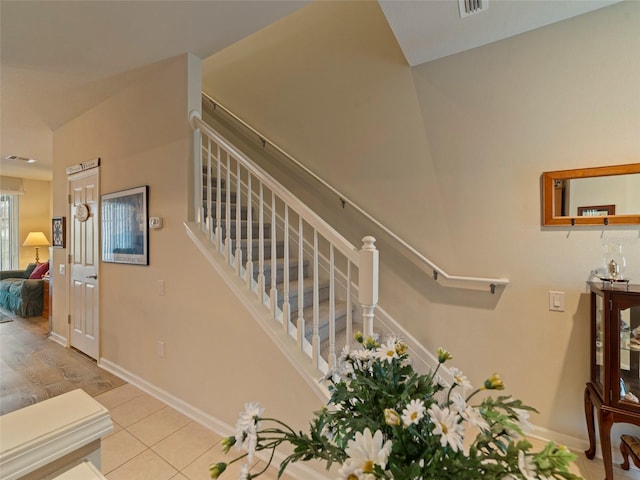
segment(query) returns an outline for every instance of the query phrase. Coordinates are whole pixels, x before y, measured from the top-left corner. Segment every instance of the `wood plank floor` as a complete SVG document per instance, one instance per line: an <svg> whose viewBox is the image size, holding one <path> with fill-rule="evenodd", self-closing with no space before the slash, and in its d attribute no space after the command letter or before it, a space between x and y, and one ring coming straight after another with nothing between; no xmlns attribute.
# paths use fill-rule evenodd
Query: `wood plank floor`
<svg viewBox="0 0 640 480"><path fill-rule="evenodd" d="M68 349L47 338L48 321L41 317L20 318L3 311L2 315L13 320L0 323L0 415L69 391L80 388L93 397L127 383L114 375L98 367L95 361L72 349Z"/></svg>

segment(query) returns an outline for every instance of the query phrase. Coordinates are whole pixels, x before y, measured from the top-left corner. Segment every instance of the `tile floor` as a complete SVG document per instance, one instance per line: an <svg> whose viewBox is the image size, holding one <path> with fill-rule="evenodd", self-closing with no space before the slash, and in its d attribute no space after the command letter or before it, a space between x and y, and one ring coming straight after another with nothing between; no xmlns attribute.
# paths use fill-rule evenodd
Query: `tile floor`
<svg viewBox="0 0 640 480"><path fill-rule="evenodd" d="M114 389L93 397L110 411L114 425L114 431L102 440L102 461L101 470L108 480L205 480L210 479L208 467L212 463L233 459L232 454L224 455L219 444L221 437L144 392L128 383ZM229 467L220 478L224 479L238 479L241 461ZM261 476L266 480L276 480L278 471L273 469ZM256 472L264 468L264 464L258 461L251 470ZM283 476L285 480L291 480L291 477Z"/></svg>

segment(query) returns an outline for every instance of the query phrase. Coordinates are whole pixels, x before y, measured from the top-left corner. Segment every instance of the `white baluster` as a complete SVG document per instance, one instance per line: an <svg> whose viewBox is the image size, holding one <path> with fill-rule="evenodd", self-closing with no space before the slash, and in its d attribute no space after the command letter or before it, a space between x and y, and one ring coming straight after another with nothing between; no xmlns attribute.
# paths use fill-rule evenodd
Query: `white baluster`
<svg viewBox="0 0 640 480"><path fill-rule="evenodd" d="M335 269L334 248L333 244L330 244L330 262L329 269L330 273L329 296L329 352L327 361L330 369L334 368L336 364L336 347L335 343L336 329L335 293Z"/></svg>
<svg viewBox="0 0 640 480"><path fill-rule="evenodd" d="M204 148L202 138L202 133L199 128L194 128L192 140L193 140L192 149L193 147L194 163L194 170L200 175L202 175L202 149ZM194 214L196 222L200 224L200 228L202 229L204 225L203 218L202 192L201 187L194 190Z"/></svg>
<svg viewBox="0 0 640 480"><path fill-rule="evenodd" d="M283 226L284 233L284 275L283 279L284 285L282 310L283 326L283 331L287 334L289 330L290 318L289 289L289 233L289 212L288 205L284 204L284 228Z"/></svg>
<svg viewBox="0 0 640 480"><path fill-rule="evenodd" d="M216 178L216 205L215 228L215 233L216 247L219 252L221 252L222 240L221 217L221 149L219 145L217 145L217 156L216 160L217 164L216 167L217 171Z"/></svg>
<svg viewBox="0 0 640 480"><path fill-rule="evenodd" d="M206 224L207 234L210 241L214 241L214 227L212 207L214 203L212 196L212 176L213 178L212 164L211 139L207 136L207 162L206 185L206 199L207 197L206 206L203 210L206 211Z"/></svg>
<svg viewBox="0 0 640 480"><path fill-rule="evenodd" d="M359 292L359 301L362 307L363 313L363 333L365 336L373 334L373 327L374 311L378 301L378 252L374 244L376 239L371 236L367 236L362 239L363 243L362 249L359 252L359 278L358 282Z"/></svg>
<svg viewBox="0 0 640 480"><path fill-rule="evenodd" d="M253 269L252 236L252 176L250 171L248 171L247 186L248 195L247 196L247 251L246 274L246 282L249 289L252 287Z"/></svg>
<svg viewBox="0 0 640 480"><path fill-rule="evenodd" d="M297 331L298 349L302 352L304 345L305 320L304 317L304 257L303 226L303 221L302 216L299 215L298 238L298 310Z"/></svg>
<svg viewBox="0 0 640 480"><path fill-rule="evenodd" d="M277 294L276 280L277 272L277 263L275 243L276 241L276 211L275 194L272 189L271 202L271 277L270 300L270 311L273 318L276 316Z"/></svg>
<svg viewBox="0 0 640 480"><path fill-rule="evenodd" d="M352 264L347 258L347 275L346 273L347 281L346 292L347 314L345 336L346 345L350 345L352 341L353 337L353 326L352 309L353 311L352 302Z"/></svg>
<svg viewBox="0 0 640 480"><path fill-rule="evenodd" d="M264 273L264 211L263 188L262 182L260 182L259 187L259 245L258 243L259 255L258 280L258 298L261 303L263 303L263 295L265 291L264 278L265 280Z"/></svg>
<svg viewBox="0 0 640 480"><path fill-rule="evenodd" d="M314 366L320 367L319 356L320 358L319 316L319 280L318 276L319 270L318 239L317 231L314 228L313 251L313 322L312 345L312 357Z"/></svg>
<svg viewBox="0 0 640 480"><path fill-rule="evenodd" d="M242 238L241 219L241 181L240 162L236 159L236 233L236 245L234 262L236 273L239 277L241 271L242 261L241 242Z"/></svg>
<svg viewBox="0 0 640 480"><path fill-rule="evenodd" d="M230 169L231 171L230 159L231 155L227 152L226 156L227 160L226 167L225 203L225 224L226 228L225 237L225 252L224 250L225 259L228 263L230 262L231 252L231 245L232 241L231 236L231 217L230 210L231 188L231 182Z"/></svg>

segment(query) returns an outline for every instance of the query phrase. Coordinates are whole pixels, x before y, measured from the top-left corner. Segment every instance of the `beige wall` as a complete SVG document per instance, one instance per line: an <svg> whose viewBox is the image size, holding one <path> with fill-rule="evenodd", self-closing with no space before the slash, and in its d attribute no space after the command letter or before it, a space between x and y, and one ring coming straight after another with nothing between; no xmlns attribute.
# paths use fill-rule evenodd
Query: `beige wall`
<svg viewBox="0 0 640 480"><path fill-rule="evenodd" d="M639 227L593 228L541 228L540 223L540 176L543 171L637 162L640 158L640 56L640 2L624 2L589 14L411 69L407 65L376 2L317 2L207 59L203 64L203 89L359 204L451 274L510 278L510 285L496 294L439 286L376 229L359 225L334 196L311 199L327 218L349 231L354 242L365 230L377 235L382 264L380 304L433 352L442 344L455 354L454 362L477 384L494 371L501 372L509 392L540 409L533 423L576 440L587 438L582 404L584 384L588 379L588 299L586 283L591 269L601 266L601 241L614 235L628 239L629 277L640 278ZM548 311L548 291L565 291L566 312Z"/></svg>
<svg viewBox="0 0 640 480"><path fill-rule="evenodd" d="M20 268L24 268L27 264L35 261L35 247L24 247L22 244L30 231L40 231L44 233L50 244L51 240L51 191L52 185L50 181L23 179L24 195L19 196L19 241L20 245L19 256L19 262ZM39 261L43 262L48 259L50 250L48 246L39 247Z"/></svg>
<svg viewBox="0 0 640 480"><path fill-rule="evenodd" d="M101 359L152 386L233 426L246 401L259 400L271 414L290 418L293 424L303 427L319 402L284 357L263 334L247 311L242 308L230 290L187 237L183 223L187 220L190 159L189 102L197 101L200 84L199 60L186 55L153 66L149 72L107 100L54 132L54 214L67 216L65 167L100 156L100 186L102 194L142 185L149 185L149 213L164 218L164 228L150 231L150 266L141 266L101 263L99 267L101 344ZM68 251L55 250L53 327L56 335L67 338L68 275L60 275L58 269ZM165 358L157 355L157 341L165 341ZM165 296L158 295L157 280L165 280Z"/></svg>

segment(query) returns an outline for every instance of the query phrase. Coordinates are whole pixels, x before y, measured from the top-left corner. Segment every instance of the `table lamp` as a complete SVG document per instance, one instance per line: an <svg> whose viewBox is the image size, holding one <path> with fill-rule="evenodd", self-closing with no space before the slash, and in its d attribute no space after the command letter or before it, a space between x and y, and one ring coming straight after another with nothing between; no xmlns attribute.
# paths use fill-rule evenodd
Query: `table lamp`
<svg viewBox="0 0 640 480"><path fill-rule="evenodd" d="M36 264L39 260L38 246L48 246L50 245L46 237L43 232L30 232L27 236L22 246L35 247L35 256Z"/></svg>

